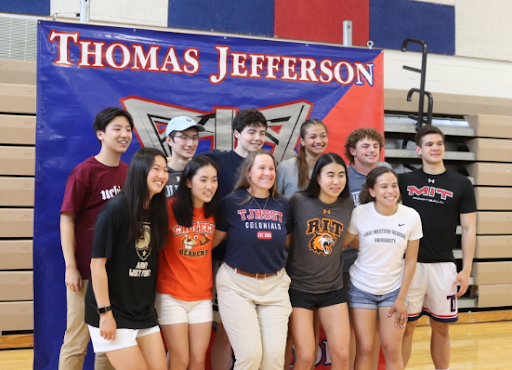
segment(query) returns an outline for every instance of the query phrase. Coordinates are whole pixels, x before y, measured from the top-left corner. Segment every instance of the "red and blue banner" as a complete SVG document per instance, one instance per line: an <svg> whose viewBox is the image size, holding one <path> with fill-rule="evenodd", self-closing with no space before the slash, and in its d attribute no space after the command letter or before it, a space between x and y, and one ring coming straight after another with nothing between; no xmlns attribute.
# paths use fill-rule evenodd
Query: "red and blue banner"
<svg viewBox="0 0 512 370"><path fill-rule="evenodd" d="M254 107L262 111L269 125L265 146L280 161L295 155L301 123L310 117L325 121L329 131L329 150L342 154L346 135L356 127L374 127L383 132L383 55L381 50L330 46L229 36L214 36L44 21L40 21L38 31L36 173L34 248L35 350L34 369L56 369L66 322L66 307L63 260L59 234L59 212L67 178L74 166L100 151L92 123L95 115L104 108L111 106L123 107L132 114L135 124L134 141L121 160L128 162L135 151L142 146L151 146L168 151L162 140L167 122L175 116L188 115L204 126L198 153L216 149L231 150L234 144L231 129L231 121L239 110ZM328 365L328 353L324 353L322 362ZM85 368L93 368L89 357Z"/></svg>

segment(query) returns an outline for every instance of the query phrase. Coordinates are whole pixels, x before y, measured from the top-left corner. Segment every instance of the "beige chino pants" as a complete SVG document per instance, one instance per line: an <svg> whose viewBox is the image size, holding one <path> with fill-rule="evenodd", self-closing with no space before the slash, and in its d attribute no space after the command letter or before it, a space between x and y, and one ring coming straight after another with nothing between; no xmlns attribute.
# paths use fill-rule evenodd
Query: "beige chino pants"
<svg viewBox="0 0 512 370"><path fill-rule="evenodd" d="M238 274L233 269L224 263L218 271L216 280L220 314L235 355L234 370L282 370L284 365L284 359L289 316L292 310L289 298L288 290L291 281L283 268L277 274L263 279L258 279Z"/></svg>
<svg viewBox="0 0 512 370"><path fill-rule="evenodd" d="M65 333L63 345L62 345L59 358L59 370L82 370L85 356L87 352L87 346L90 340L90 337L87 325L84 320L85 314L85 296L89 280L83 280L83 285L82 290L78 292L74 292L67 288L67 329ZM114 370L113 366L109 362L105 353L97 353L95 359L95 370Z"/></svg>

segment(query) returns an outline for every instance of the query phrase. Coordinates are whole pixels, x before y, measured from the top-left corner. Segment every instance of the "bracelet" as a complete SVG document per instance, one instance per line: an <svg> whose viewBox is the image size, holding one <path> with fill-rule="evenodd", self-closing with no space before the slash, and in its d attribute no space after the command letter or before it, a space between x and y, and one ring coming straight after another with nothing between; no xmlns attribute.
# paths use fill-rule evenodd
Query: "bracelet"
<svg viewBox="0 0 512 370"><path fill-rule="evenodd" d="M107 306L109 307L102 307L97 309L98 314L100 315L105 314L110 311L112 311L112 306Z"/></svg>

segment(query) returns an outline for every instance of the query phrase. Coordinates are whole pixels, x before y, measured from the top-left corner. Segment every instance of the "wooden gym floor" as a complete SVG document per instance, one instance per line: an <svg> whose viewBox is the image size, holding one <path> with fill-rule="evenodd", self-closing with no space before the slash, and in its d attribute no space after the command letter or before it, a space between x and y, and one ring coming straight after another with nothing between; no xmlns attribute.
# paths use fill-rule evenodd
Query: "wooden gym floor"
<svg viewBox="0 0 512 370"><path fill-rule="evenodd" d="M512 321L500 321L502 322L478 323L469 323L453 325L450 330L451 334L452 352L450 370L462 369L489 370L512 370ZM434 370L429 353L430 326L420 326L415 332L412 356L407 370ZM2 350L0 354L0 370L32 370L33 350Z"/></svg>

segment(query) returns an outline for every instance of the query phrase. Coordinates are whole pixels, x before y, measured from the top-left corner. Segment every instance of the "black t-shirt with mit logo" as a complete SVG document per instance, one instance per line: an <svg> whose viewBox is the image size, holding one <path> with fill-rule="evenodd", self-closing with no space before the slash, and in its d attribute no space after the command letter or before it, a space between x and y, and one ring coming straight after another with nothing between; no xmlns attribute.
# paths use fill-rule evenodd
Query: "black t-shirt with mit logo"
<svg viewBox="0 0 512 370"><path fill-rule="evenodd" d="M454 262L453 249L456 245L456 229L460 219L460 214L476 212L477 208L474 190L470 181L462 175L456 172L448 170L441 174L435 175L426 174L421 168L412 172L401 174L399 178L399 183L403 204L413 208L420 214L423 228L423 237L420 241L420 245L418 257L418 262L428 263L445 262Z"/></svg>

